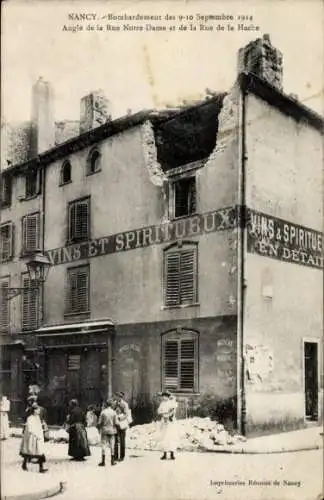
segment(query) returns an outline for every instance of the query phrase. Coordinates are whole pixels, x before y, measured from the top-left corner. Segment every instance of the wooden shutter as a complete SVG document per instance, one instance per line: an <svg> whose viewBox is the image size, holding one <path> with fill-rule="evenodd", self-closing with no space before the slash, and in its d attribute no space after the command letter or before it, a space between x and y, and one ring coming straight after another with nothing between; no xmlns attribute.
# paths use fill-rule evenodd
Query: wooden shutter
<svg viewBox="0 0 324 500"><path fill-rule="evenodd" d="M24 252L29 253L34 251L39 250L40 230L40 217L39 213L30 215L24 217L23 222L23 238Z"/></svg>
<svg viewBox="0 0 324 500"><path fill-rule="evenodd" d="M0 331L3 332L7 332L9 328L9 302L6 298L6 291L8 290L9 286L9 280L7 279L2 279L0 282Z"/></svg>
<svg viewBox="0 0 324 500"><path fill-rule="evenodd" d="M178 389L179 382L178 379L178 374L179 352L179 344L178 340L166 340L164 346L164 387L168 389Z"/></svg>
<svg viewBox="0 0 324 500"><path fill-rule="evenodd" d="M69 208L69 239L72 241L76 241L87 240L89 237L89 199L84 200L72 203Z"/></svg>
<svg viewBox="0 0 324 500"><path fill-rule="evenodd" d="M189 304L195 302L195 291L196 269L195 260L196 250L194 249L187 250L181 251L180 256L180 304Z"/></svg>
<svg viewBox="0 0 324 500"><path fill-rule="evenodd" d="M195 374L195 339L188 339L186 340L180 340L180 388L184 390L194 390Z"/></svg>
<svg viewBox="0 0 324 500"><path fill-rule="evenodd" d="M166 253L165 258L166 259L165 264L165 305L167 306L178 305L180 302L180 256L179 252L173 252L171 253Z"/></svg>
<svg viewBox="0 0 324 500"><path fill-rule="evenodd" d="M9 224L5 224L0 227L0 260L2 261L9 260L13 255L13 224L11 223L7 223Z"/></svg>
<svg viewBox="0 0 324 500"><path fill-rule="evenodd" d="M68 306L68 311L66 312L73 313L86 312L89 308L89 270L88 266L83 268L71 269L68 272L68 296L67 300Z"/></svg>
<svg viewBox="0 0 324 500"><path fill-rule="evenodd" d="M31 287L31 283L29 277L25 276L23 278L23 286L24 290L22 294L22 330L32 330L37 329L38 325L39 294L39 287Z"/></svg>

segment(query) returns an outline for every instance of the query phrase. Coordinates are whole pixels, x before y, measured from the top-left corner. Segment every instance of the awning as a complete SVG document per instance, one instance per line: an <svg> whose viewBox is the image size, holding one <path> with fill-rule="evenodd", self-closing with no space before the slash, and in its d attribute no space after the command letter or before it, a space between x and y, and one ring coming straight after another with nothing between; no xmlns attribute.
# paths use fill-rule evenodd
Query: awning
<svg viewBox="0 0 324 500"><path fill-rule="evenodd" d="M36 336L51 335L64 335L68 333L86 333L98 331L102 331L106 329L110 329L116 325L112 320L107 318L108 319L103 319L84 322L80 322L71 324L61 324L38 328L35 332Z"/></svg>

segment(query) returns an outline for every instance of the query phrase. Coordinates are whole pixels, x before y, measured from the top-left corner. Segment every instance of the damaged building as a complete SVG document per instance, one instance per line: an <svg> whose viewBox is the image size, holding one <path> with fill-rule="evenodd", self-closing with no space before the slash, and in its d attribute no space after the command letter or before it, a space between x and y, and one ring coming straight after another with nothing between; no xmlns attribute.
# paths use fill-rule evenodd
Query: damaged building
<svg viewBox="0 0 324 500"><path fill-rule="evenodd" d="M1 369L3 388L12 401L12 419L22 417L28 383L39 383L51 423L62 424L68 400L76 396L83 406L100 403L115 391L125 391L138 422L152 418L156 394L164 388L175 393L179 402L179 417L195 411L207 399L220 420L228 420L244 434L300 427L322 419L323 243L323 118L283 91L283 57L266 35L238 51L238 77L228 93L220 92L190 106L159 111L148 110L112 120L108 101L99 90L81 99L79 131L66 141L63 133L75 134L75 124L55 123L52 113L52 92L49 83L39 80L33 88L33 108L31 124L23 124L19 148L15 133L7 135L5 165L1 178ZM34 252L45 254L51 264L46 281L35 290L31 285L24 258ZM23 289L14 296L9 291L16 288Z"/></svg>

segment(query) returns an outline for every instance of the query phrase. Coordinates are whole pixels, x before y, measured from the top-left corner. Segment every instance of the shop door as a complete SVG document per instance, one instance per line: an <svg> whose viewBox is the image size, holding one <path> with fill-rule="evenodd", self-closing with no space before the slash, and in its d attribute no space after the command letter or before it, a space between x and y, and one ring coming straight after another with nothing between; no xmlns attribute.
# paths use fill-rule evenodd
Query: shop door
<svg viewBox="0 0 324 500"><path fill-rule="evenodd" d="M83 408L85 408L89 405L100 405L107 397L107 370L108 348L85 348L82 354L80 381L80 402Z"/></svg>
<svg viewBox="0 0 324 500"><path fill-rule="evenodd" d="M304 367L305 389L305 415L306 419L312 421L316 421L318 417L318 344L315 342L304 342Z"/></svg>
<svg viewBox="0 0 324 500"><path fill-rule="evenodd" d="M47 379L47 387L49 406L47 409L48 417L48 423L53 424L62 424L65 419L67 408L66 388L67 376L67 354L60 350L53 350L48 351L46 355L46 363L47 367L46 371Z"/></svg>

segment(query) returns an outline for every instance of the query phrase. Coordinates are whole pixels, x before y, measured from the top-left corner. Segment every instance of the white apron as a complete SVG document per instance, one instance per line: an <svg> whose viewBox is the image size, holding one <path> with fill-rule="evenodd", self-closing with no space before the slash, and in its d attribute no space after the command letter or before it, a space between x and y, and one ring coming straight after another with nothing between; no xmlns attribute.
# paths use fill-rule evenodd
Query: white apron
<svg viewBox="0 0 324 500"><path fill-rule="evenodd" d="M178 435L176 422L174 415L170 421L170 416L174 414L177 404L175 400L170 400L166 401L162 401L158 409L158 413L161 417L160 428L160 442L161 448L163 452L175 452L177 448L178 444Z"/></svg>

